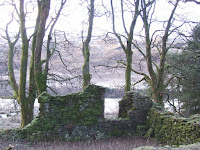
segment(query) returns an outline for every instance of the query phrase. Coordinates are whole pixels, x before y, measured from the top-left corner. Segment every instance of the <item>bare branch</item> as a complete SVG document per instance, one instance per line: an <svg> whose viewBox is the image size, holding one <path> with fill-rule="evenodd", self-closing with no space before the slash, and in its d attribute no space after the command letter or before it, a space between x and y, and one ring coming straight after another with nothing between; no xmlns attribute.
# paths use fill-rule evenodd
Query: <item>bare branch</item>
<svg viewBox="0 0 200 150"><path fill-rule="evenodd" d="M195 2L196 4L200 4L200 2L199 2L196 0L185 0L185 2Z"/></svg>
<svg viewBox="0 0 200 150"><path fill-rule="evenodd" d="M141 75L142 75L147 79L145 80L150 81L150 78L147 74L140 72L137 71L132 68L131 70L135 73ZM117 62L125 66L126 66L126 62L125 64L123 61L119 61Z"/></svg>
<svg viewBox="0 0 200 150"><path fill-rule="evenodd" d="M113 26L113 30L114 34L118 39L121 46L125 53L127 53L127 51L121 39L121 38L116 31L115 26L115 15L113 5L113 0L111 0L111 4L112 14L112 20L113 24L112 22Z"/></svg>
<svg viewBox="0 0 200 150"><path fill-rule="evenodd" d="M141 53L144 58L146 57L144 53L137 43L137 41L133 42L132 43L137 50Z"/></svg>
<svg viewBox="0 0 200 150"><path fill-rule="evenodd" d="M127 35L128 37L128 30L127 32L125 21L124 14L123 1L124 0L121 0L121 9L122 19L123 25L125 32Z"/></svg>
<svg viewBox="0 0 200 150"><path fill-rule="evenodd" d="M165 86L166 88L174 78L176 78L180 80L181 79L186 79L186 77L184 76L179 76L173 75L172 77L167 80L169 81L166 81Z"/></svg>
<svg viewBox="0 0 200 150"><path fill-rule="evenodd" d="M172 104L169 100L169 94L165 93L166 96L167 94L167 99L166 100L170 105L171 106L173 107L174 111L180 115L180 116L184 117L178 110L177 112L176 106Z"/></svg>
<svg viewBox="0 0 200 150"><path fill-rule="evenodd" d="M133 86L134 86L140 83L145 80L146 82L146 78L144 76L143 78L133 84Z"/></svg>

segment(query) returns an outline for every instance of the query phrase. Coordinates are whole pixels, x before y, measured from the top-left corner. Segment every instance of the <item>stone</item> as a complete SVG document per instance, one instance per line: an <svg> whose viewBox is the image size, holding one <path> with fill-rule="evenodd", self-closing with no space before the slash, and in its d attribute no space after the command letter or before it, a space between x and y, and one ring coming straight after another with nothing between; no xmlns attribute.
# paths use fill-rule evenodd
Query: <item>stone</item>
<svg viewBox="0 0 200 150"><path fill-rule="evenodd" d="M131 92L127 92L125 96L123 98L119 103L119 118L127 118L131 121L135 122L139 125L140 124L144 124L147 119L149 109L150 109L152 105L152 101L151 101L150 97L146 96L139 92L135 91L129 91Z"/></svg>
<svg viewBox="0 0 200 150"><path fill-rule="evenodd" d="M190 118L182 117L181 117L176 114L170 113L172 112L167 112L163 110L158 110L154 108L151 108L149 112L149 115L150 129L153 130L153 134L149 134L151 135L160 141L160 142L169 144L170 145L174 145L189 144L193 143L200 142L200 115L198 114L188 117Z"/></svg>

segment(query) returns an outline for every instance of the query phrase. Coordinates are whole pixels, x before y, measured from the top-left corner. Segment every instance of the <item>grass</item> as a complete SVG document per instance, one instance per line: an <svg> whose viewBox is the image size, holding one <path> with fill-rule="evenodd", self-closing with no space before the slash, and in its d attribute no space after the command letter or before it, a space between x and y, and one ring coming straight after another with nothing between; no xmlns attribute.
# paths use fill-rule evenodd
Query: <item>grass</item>
<svg viewBox="0 0 200 150"><path fill-rule="evenodd" d="M138 137L134 136L135 137L124 137L114 138L103 140L99 140L83 142L47 142L37 143L33 143L22 141L6 141L0 140L0 148L1 150L5 150L9 145L13 145L14 146L13 150L131 150L138 147L143 146L157 146L158 144L158 142L156 140L152 139L146 139L142 137Z"/></svg>

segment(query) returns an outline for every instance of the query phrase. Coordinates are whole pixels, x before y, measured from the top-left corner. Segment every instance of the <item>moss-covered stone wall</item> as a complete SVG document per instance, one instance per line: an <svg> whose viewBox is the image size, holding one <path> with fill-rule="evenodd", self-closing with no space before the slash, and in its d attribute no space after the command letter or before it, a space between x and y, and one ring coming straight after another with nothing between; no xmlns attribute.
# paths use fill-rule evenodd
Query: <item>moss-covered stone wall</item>
<svg viewBox="0 0 200 150"><path fill-rule="evenodd" d="M149 117L150 125L149 134L153 135L155 138L164 143L167 143L171 145L175 145L188 144L193 143L200 142L200 114L194 115L188 118L180 117L172 113L163 111L160 111L153 108L151 108L149 112Z"/></svg>
<svg viewBox="0 0 200 150"><path fill-rule="evenodd" d="M99 120L103 120L104 116L104 100L105 88L98 86L93 85L89 85L83 92L71 94L63 96L52 96L46 93L41 94L38 99L38 101L41 105L40 109L40 113L38 117L32 121L32 123L19 130L19 135L23 138L27 138L33 140L41 140L44 138L51 140L55 140L56 137L65 138L61 132L61 131L65 134L72 135L72 127L77 126L87 126L92 125L98 123Z"/></svg>
<svg viewBox="0 0 200 150"><path fill-rule="evenodd" d="M38 99L40 104L42 104L40 108L40 115L29 124L22 129L8 130L0 132L0 136L3 138L12 138L13 136L17 139L25 139L33 141L44 141L65 140L69 141L84 140L103 139L108 138L114 136L124 136L131 135L135 134L137 123L126 119L110 120L104 120L104 98L105 88L98 86L93 85L89 85L83 92L71 94L64 96L52 96L44 92Z"/></svg>
<svg viewBox="0 0 200 150"><path fill-rule="evenodd" d="M39 118L44 118L48 120L49 122L53 121L57 124L67 125L71 124L72 125L88 125L92 124L97 123L99 119L103 119L104 117L104 98L105 88L98 86L93 85L89 85L83 92L71 94L64 96L52 96L46 93L43 93L39 98L39 103L43 105L40 108L40 113L41 111Z"/></svg>
<svg viewBox="0 0 200 150"><path fill-rule="evenodd" d="M123 98L119 103L119 117L122 118L126 118L132 121L137 123L138 125L142 125L146 123L147 115L148 112L152 105L152 101L151 101L150 97L147 96L139 92L135 91L129 91L131 92L127 92L125 96Z"/></svg>

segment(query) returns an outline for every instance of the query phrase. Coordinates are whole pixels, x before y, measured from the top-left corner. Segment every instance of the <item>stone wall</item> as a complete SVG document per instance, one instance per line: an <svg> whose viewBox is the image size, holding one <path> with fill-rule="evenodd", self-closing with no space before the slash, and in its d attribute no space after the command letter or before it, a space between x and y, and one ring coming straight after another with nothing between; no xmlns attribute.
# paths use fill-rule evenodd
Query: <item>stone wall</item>
<svg viewBox="0 0 200 150"><path fill-rule="evenodd" d="M98 86L93 85L89 85L84 91L85 92L76 93L63 96L52 96L46 93L42 94L39 98L38 102L43 105L40 108L40 113L41 111L39 118L44 118L50 122L56 122L57 125L87 125L94 124L98 122L98 120L102 120L104 117L104 98L105 88Z"/></svg>
<svg viewBox="0 0 200 150"><path fill-rule="evenodd" d="M119 119L115 120L108 120L104 119L104 100L105 88L93 85L89 85L83 92L61 96L52 96L44 93L39 97L39 101L42 105L41 112L37 118L33 120L30 124L21 129L1 131L0 133L0 137L13 140L13 136L15 139L27 139L33 141L44 141L65 140L69 141L103 139L115 136L140 135L145 135L145 137L153 136L161 142L173 145L189 144L192 143L200 142L200 114L192 116L189 118L178 117L172 113L159 110L154 108L161 108L156 105L151 108L152 102L149 97L134 91L128 92L119 103L120 107L119 112Z"/></svg>
<svg viewBox="0 0 200 150"><path fill-rule="evenodd" d="M6 136L15 134L15 138L26 139L33 141L42 141L67 140L69 141L82 140L103 139L114 136L122 136L131 135L135 134L137 123L126 119L110 120L104 120L104 98L105 88L98 86L93 85L89 85L83 92L71 94L64 96L52 96L44 93L40 96L38 101L42 105L40 108L40 115L29 124L22 129L7 131Z"/></svg>
<svg viewBox="0 0 200 150"><path fill-rule="evenodd" d="M149 132L145 135L148 136L153 136L160 141L164 143L167 143L171 145L175 145L188 144L193 143L200 142L200 114L194 115L188 118L180 117L169 112L161 111L151 108L149 114L150 127Z"/></svg>
<svg viewBox="0 0 200 150"><path fill-rule="evenodd" d="M119 103L119 117L122 118L126 118L137 123L138 125L142 125L146 123L147 118L147 114L152 105L152 101L151 101L150 97L148 97L139 92L135 91L131 91L127 93L126 94L123 98Z"/></svg>

